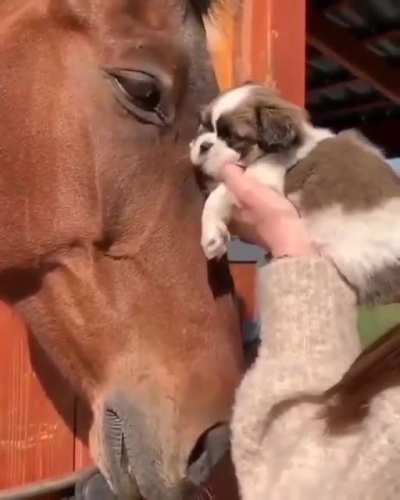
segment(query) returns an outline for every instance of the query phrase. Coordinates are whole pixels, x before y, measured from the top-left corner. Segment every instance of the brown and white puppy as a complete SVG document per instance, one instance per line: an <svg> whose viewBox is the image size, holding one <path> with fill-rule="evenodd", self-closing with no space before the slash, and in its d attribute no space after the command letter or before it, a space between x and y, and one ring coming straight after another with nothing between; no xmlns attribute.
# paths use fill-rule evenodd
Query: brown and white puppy
<svg viewBox="0 0 400 500"><path fill-rule="evenodd" d="M380 151L356 131L342 132L336 135L329 130L313 127L305 111L286 101L269 89L257 84L250 83L221 94L201 113L199 133L190 146L192 163L200 167L204 173L217 180L221 166L228 163L239 163L246 171L245 175L253 176L259 181L284 193L296 206L304 219L314 242L322 254L330 258L342 274L357 292L361 303L386 303L400 297L400 182ZM229 236L228 228L235 199L223 184L216 184L206 201L202 217L202 246L208 259L222 256L226 252Z"/></svg>

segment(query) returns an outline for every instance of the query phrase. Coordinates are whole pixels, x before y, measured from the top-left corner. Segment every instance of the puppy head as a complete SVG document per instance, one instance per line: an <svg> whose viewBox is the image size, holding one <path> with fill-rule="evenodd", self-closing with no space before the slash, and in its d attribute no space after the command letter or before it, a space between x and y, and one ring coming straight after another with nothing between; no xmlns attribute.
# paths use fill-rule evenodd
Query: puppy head
<svg viewBox="0 0 400 500"><path fill-rule="evenodd" d="M200 166L205 173L216 178L220 169L225 163L237 163L246 167L262 156L275 153L288 152L301 145L303 138L303 125L307 120L307 116L304 110L284 100L270 89L254 83L249 83L223 93L208 105L200 114L200 124L198 134L191 144L191 160L194 165Z"/></svg>

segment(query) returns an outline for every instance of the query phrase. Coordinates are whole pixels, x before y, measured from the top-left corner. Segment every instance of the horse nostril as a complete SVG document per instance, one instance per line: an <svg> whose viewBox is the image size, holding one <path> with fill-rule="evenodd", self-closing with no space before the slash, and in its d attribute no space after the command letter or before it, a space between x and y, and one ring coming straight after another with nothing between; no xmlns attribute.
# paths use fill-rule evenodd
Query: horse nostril
<svg viewBox="0 0 400 500"><path fill-rule="evenodd" d="M207 153L211 148L213 145L213 143L206 141L200 145L200 153L203 154Z"/></svg>
<svg viewBox="0 0 400 500"><path fill-rule="evenodd" d="M137 499L142 498L139 492L138 486L135 479L130 472L130 467L123 426L123 421L118 412L110 408L106 408L104 414L104 434L106 446L107 461L110 469L111 480L113 487L118 495L118 498L126 500Z"/></svg>
<svg viewBox="0 0 400 500"><path fill-rule="evenodd" d="M206 482L212 470L229 448L230 442L230 435L228 426L224 424L218 424L213 427L202 434L198 440L190 456L187 471L187 479L195 485L198 486Z"/></svg>

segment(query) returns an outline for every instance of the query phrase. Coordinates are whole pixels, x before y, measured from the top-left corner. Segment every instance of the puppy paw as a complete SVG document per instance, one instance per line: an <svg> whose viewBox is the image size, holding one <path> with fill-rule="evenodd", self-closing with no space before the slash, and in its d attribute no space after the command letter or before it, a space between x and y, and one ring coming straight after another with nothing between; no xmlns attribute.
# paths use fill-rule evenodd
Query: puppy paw
<svg viewBox="0 0 400 500"><path fill-rule="evenodd" d="M230 240L230 234L228 229L224 222L220 221L216 221L212 223L208 223L206 227L203 227L203 232L202 236L201 243L205 256L210 260L216 258L221 258L226 252L227 254L228 244Z"/></svg>

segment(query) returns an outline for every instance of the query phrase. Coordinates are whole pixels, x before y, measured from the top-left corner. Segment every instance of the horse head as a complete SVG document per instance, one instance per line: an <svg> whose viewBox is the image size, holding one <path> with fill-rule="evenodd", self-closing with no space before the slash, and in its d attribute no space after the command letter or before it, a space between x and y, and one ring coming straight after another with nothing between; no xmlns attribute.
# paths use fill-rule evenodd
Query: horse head
<svg viewBox="0 0 400 500"><path fill-rule="evenodd" d="M181 499L192 470L204 479L201 471L215 435L221 437L218 426L228 421L234 393L242 371L242 355L230 276L225 263L206 264L199 245L202 198L188 161L188 144L195 131L197 109L215 94L216 86L208 55L202 17L210 2L200 0L3 0L0 10L0 138L0 293L21 312L34 336L74 387L88 402L94 416L89 438L92 456L120 498Z"/></svg>

